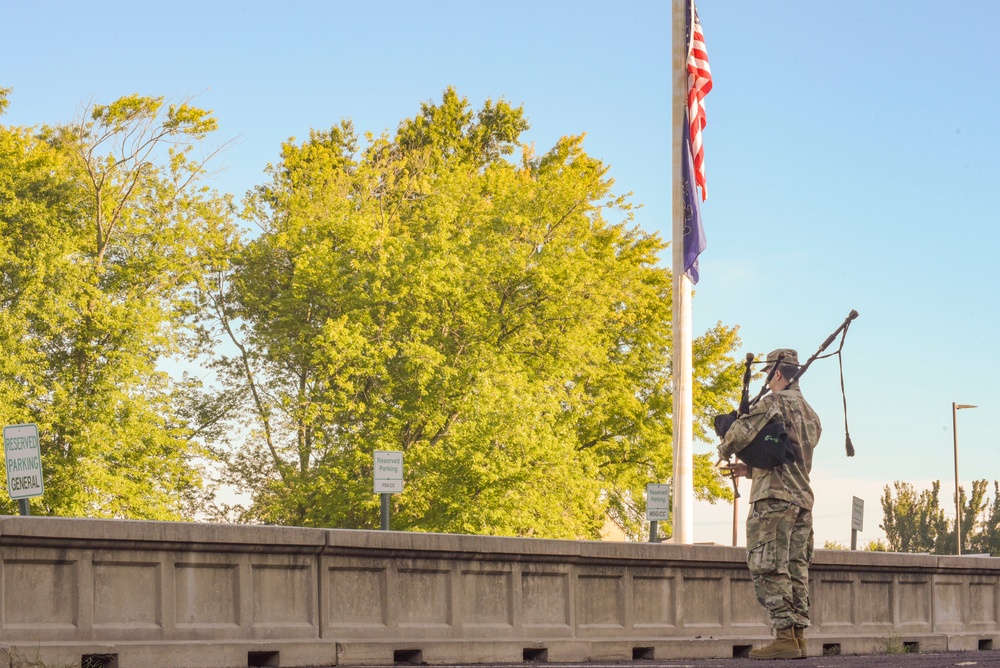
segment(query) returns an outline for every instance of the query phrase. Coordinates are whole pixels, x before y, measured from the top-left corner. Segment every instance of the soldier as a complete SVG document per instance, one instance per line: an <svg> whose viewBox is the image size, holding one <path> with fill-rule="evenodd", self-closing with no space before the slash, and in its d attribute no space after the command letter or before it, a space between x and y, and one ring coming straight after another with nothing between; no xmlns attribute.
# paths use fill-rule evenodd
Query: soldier
<svg viewBox="0 0 1000 668"><path fill-rule="evenodd" d="M801 659L807 655L803 629L810 625L808 571L813 553L813 531L812 510L814 499L809 476L814 451L821 434L820 420L803 396L797 383L789 384L799 367L797 352L791 349L777 349L768 354L765 372L769 372L783 354L768 384L770 392L745 415L741 416L727 429L718 450L722 459L729 459L758 439L777 441L771 434L782 431L787 434L787 444L795 458L772 468L749 467L743 461L725 467L735 475L752 478L749 515L747 521L747 561L757 599L768 612L774 639L769 645L750 651L750 657L757 659ZM774 423L784 423L783 431Z"/></svg>

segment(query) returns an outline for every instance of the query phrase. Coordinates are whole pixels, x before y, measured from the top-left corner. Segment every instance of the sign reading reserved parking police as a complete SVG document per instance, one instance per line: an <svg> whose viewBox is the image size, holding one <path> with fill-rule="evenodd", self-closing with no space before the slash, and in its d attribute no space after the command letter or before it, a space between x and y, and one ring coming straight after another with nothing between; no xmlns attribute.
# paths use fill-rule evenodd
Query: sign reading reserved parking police
<svg viewBox="0 0 1000 668"><path fill-rule="evenodd" d="M8 493L13 500L18 500L41 496L43 495L43 482L39 441L37 425L32 424L4 426L3 433Z"/></svg>

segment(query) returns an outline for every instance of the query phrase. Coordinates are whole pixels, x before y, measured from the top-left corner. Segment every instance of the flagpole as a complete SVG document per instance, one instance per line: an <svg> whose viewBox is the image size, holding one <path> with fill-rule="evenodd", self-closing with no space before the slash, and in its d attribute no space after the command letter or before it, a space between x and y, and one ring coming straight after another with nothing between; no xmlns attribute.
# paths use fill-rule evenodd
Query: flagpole
<svg viewBox="0 0 1000 668"><path fill-rule="evenodd" d="M694 493L693 487L692 404L692 281L686 276L684 253L684 200L682 190L682 154L687 82L686 61L687 57L686 14L688 0L672 0L672 245L673 299L672 325L673 331L672 364L673 368L673 543L693 544L693 515Z"/></svg>

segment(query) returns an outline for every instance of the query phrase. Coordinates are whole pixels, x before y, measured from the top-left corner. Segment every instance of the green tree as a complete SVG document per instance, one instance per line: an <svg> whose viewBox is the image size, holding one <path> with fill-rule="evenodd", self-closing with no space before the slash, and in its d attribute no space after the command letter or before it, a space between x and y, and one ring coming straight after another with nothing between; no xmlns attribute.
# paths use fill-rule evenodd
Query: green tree
<svg viewBox="0 0 1000 668"><path fill-rule="evenodd" d="M946 519L944 510L940 506L940 481L934 481L931 490L923 490L918 495L912 484L894 481L895 497L887 484L884 490L882 501L884 520L881 527L886 533L888 551L905 552L921 552L939 554L955 554L957 549L956 540L956 523ZM972 494L967 497L964 488L959 486L960 507L962 512L962 544L966 551L970 546L989 551L980 533L980 517L987 506L986 498L987 480L973 481ZM992 518L985 523L988 530Z"/></svg>
<svg viewBox="0 0 1000 668"><path fill-rule="evenodd" d="M886 552L890 551L888 544L884 541L880 539L872 539L861 548L865 551L880 552Z"/></svg>
<svg viewBox="0 0 1000 668"><path fill-rule="evenodd" d="M243 395L257 427L233 463L232 478L254 495L246 520L358 528L378 525L378 501L372 490L372 450L387 449L405 452L406 490L393 498L393 528L532 536L596 537L608 514L634 536L641 532L644 484L669 478L671 472L670 273L657 265L665 242L634 227L628 197L614 194L606 165L584 153L581 137L565 137L540 158L523 146L519 162L510 159L527 124L522 109L488 100L477 113L450 88L439 104L425 103L417 117L402 121L394 136L368 136L362 150L350 121L285 144L271 180L248 200L247 215L262 231L240 256L235 273L212 294L217 314L238 352L220 364L231 390ZM719 324L695 342L697 430L706 435L706 417L735 398L740 374L729 353L738 343L735 330ZM697 458L696 485L699 496L712 499L729 495L707 455Z"/></svg>
<svg viewBox="0 0 1000 668"><path fill-rule="evenodd" d="M940 481L935 481L930 491L924 490L918 494L912 484L899 481L894 481L892 490L886 485L881 499L884 516L883 524L879 526L886 532L886 539L891 551L898 552L913 552L940 553L947 541L947 522L939 503Z"/></svg>
<svg viewBox="0 0 1000 668"><path fill-rule="evenodd" d="M204 342L192 319L199 306L199 288L213 246L232 233L228 202L195 185L203 173L203 162L190 156L216 124L210 113L184 103L166 106L161 98L130 96L108 105L95 105L77 124L52 128L0 127L0 322L0 411L5 422L35 422L40 428L46 495L32 502L35 514L170 519L189 517L199 499L201 476L196 459L204 451L195 437L199 426L190 420L190 392L170 379L161 364L172 357L198 354Z"/></svg>
<svg viewBox="0 0 1000 668"><path fill-rule="evenodd" d="M861 551L889 551L886 543L879 539L873 539L861 547ZM849 547L836 541L826 540L823 546L823 549L832 550L849 550Z"/></svg>
<svg viewBox="0 0 1000 668"><path fill-rule="evenodd" d="M977 532L971 536L969 542L963 543L971 553L987 553L993 556L1000 556L1000 483L994 480L994 494L992 502L984 503L984 510L988 505L988 511L984 511Z"/></svg>
<svg viewBox="0 0 1000 668"><path fill-rule="evenodd" d="M984 479L973 481L971 494L967 497L964 487L959 486L960 507L962 514L961 524L962 540L961 544L963 553L969 552L973 545L982 541L978 537L981 532L981 516L987 506L986 493L988 482ZM948 550L944 553L953 554L957 551L956 534L954 523L950 523L951 527L948 543Z"/></svg>

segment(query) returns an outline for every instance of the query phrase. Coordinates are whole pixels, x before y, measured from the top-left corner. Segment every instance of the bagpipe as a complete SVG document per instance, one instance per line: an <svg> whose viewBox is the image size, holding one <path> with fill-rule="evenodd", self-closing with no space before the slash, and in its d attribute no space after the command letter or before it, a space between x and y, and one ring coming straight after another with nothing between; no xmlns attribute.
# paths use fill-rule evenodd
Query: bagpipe
<svg viewBox="0 0 1000 668"><path fill-rule="evenodd" d="M755 468L772 468L793 462L802 457L788 440L785 425L779 420L771 420L754 438L748 445L736 453L736 457L749 466ZM746 357L739 408L735 411L717 416L713 419L714 429L721 440L727 431L740 417L748 414L767 393L772 379L785 359L785 354L780 351L774 361L768 360L771 365L763 386L753 399L749 399L749 387L755 355L749 352ZM824 356L841 355L848 328L859 313L853 309L843 323L826 339L815 353L788 378L788 386L792 386L840 335L842 340L836 351ZM846 441L845 445L847 456L854 456L855 451L848 431L846 394L844 390L842 357L840 363L840 377L844 408ZM733 475L735 497L739 497L735 474Z"/></svg>

